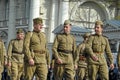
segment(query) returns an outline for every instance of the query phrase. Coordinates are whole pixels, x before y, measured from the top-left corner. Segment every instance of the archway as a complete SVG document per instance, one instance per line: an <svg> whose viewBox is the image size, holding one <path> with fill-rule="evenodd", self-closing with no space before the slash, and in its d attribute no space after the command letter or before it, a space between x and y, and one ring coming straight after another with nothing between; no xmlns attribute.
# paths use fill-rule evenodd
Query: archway
<svg viewBox="0 0 120 80"><path fill-rule="evenodd" d="M75 3L72 9L71 8L70 16L70 20L76 25L84 26L85 27L89 29L92 29L94 27L94 23L96 20L100 20L105 21L103 20L108 20L110 17L109 13L107 9L102 2L99 1L88 0L84 1L80 2L81 1L77 2L76 1L76 5Z"/></svg>

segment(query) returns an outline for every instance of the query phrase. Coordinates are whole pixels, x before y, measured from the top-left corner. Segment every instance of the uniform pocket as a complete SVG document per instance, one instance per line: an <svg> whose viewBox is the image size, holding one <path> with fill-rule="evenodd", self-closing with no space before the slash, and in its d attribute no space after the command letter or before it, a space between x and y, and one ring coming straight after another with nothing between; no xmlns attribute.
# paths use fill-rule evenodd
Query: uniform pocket
<svg viewBox="0 0 120 80"><path fill-rule="evenodd" d="M106 43L104 42L102 42L102 47L101 48L103 52L105 49Z"/></svg>
<svg viewBox="0 0 120 80"><path fill-rule="evenodd" d="M92 47L92 48L94 52L97 51L98 51L98 44L99 46L98 42L94 41Z"/></svg>

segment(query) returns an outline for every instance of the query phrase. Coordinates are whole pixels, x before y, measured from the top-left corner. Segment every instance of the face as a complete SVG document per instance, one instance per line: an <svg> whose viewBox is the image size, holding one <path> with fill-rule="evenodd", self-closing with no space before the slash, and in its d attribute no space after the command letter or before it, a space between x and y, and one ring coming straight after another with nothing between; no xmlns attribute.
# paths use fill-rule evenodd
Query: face
<svg viewBox="0 0 120 80"><path fill-rule="evenodd" d="M17 35L17 39L23 40L24 38L24 33L18 33Z"/></svg>
<svg viewBox="0 0 120 80"><path fill-rule="evenodd" d="M86 37L85 40L87 41L89 37Z"/></svg>
<svg viewBox="0 0 120 80"><path fill-rule="evenodd" d="M65 25L64 26L64 32L68 34L69 34L71 29L71 25L69 24Z"/></svg>
<svg viewBox="0 0 120 80"><path fill-rule="evenodd" d="M95 33L99 35L100 34L102 34L102 30L103 30L101 26L102 25L96 25L95 28Z"/></svg>
<svg viewBox="0 0 120 80"><path fill-rule="evenodd" d="M34 24L34 30L37 31L41 31L43 27L43 25L41 24Z"/></svg>

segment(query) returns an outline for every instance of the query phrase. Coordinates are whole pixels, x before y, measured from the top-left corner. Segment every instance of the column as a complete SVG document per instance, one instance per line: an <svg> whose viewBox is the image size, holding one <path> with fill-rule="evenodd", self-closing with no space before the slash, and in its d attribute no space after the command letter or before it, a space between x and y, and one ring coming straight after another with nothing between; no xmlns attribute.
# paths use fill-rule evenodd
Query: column
<svg viewBox="0 0 120 80"><path fill-rule="evenodd" d="M50 25L48 37L48 40L51 44L54 40L54 34L52 32L55 28L55 27L59 25L57 25L58 21L58 0L52 0L51 12L50 21Z"/></svg>
<svg viewBox="0 0 120 80"><path fill-rule="evenodd" d="M30 12L29 17L29 24L28 22L29 29L28 27L29 31L32 31L33 29L33 19L39 17L40 9L40 0L30 0L30 10L29 14Z"/></svg>
<svg viewBox="0 0 120 80"><path fill-rule="evenodd" d="M10 40L16 37L16 33L15 20L15 14L16 16L15 11L16 11L15 8L16 10L15 5L15 1L14 0L10 0L9 11L9 16L8 29L8 38L7 45L8 45Z"/></svg>
<svg viewBox="0 0 120 80"><path fill-rule="evenodd" d="M116 47L117 49L116 48L117 52L118 54L119 44L120 46L120 41L117 41Z"/></svg>
<svg viewBox="0 0 120 80"><path fill-rule="evenodd" d="M69 0L59 0L59 24L63 24L66 19L69 19L68 13L69 7Z"/></svg>

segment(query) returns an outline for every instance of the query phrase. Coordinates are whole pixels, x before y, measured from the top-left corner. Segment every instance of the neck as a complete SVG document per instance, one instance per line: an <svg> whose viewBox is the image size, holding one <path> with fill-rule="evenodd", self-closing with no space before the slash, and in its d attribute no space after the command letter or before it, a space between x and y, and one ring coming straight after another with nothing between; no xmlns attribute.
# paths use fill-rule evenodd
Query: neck
<svg viewBox="0 0 120 80"><path fill-rule="evenodd" d="M96 33L96 35L100 35L99 36L103 34L101 33Z"/></svg>
<svg viewBox="0 0 120 80"><path fill-rule="evenodd" d="M41 31L37 30L32 30L35 32L39 33Z"/></svg>

